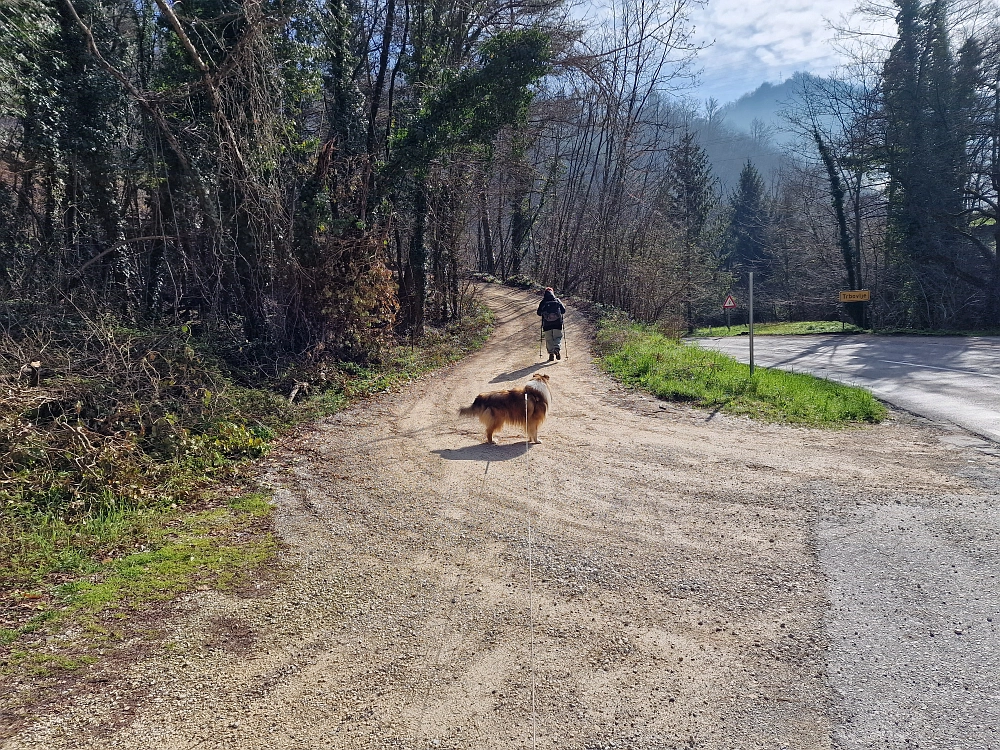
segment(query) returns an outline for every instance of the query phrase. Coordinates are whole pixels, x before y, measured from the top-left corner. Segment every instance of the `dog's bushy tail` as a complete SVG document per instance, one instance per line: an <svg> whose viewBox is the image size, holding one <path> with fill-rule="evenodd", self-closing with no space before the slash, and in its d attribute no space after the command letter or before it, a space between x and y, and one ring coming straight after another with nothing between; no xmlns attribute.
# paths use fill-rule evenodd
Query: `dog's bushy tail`
<svg viewBox="0 0 1000 750"><path fill-rule="evenodd" d="M477 396L472 405L460 408L459 411L460 416L470 416L474 417L480 415L484 409L481 398Z"/></svg>

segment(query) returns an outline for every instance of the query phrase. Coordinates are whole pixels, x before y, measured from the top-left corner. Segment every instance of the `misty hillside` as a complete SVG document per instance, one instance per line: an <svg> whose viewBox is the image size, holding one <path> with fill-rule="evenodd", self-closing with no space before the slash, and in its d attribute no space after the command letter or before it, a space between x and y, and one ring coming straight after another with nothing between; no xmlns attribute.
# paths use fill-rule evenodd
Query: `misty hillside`
<svg viewBox="0 0 1000 750"><path fill-rule="evenodd" d="M806 73L797 73L780 84L763 83L757 89L722 107L719 114L730 128L749 134L757 130L754 122L763 127L775 144L784 144L793 139L779 113L796 102L803 85L814 77Z"/></svg>
<svg viewBox="0 0 1000 750"><path fill-rule="evenodd" d="M700 144L708 156L715 176L724 195L729 194L738 182L740 173L748 159L752 162L769 186L775 181L783 167L787 166L794 155L778 143L766 138L755 138L749 134L730 127L728 121L707 121L701 120L692 124Z"/></svg>

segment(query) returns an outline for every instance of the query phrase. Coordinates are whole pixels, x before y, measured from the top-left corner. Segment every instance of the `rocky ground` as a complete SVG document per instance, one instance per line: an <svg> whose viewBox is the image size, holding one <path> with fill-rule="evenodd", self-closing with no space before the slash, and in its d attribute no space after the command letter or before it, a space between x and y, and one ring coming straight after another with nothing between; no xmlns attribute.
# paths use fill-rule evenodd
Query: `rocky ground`
<svg viewBox="0 0 1000 750"><path fill-rule="evenodd" d="M284 545L276 570L238 593L200 592L176 602L157 624L166 640L146 655L110 660L49 698L7 733L4 750L27 748L340 748L795 749L846 747L993 748L1000 728L989 671L995 660L997 543L995 502L999 464L986 445L968 444L902 414L880 426L834 431L761 424L662 403L621 390L594 367L582 319L568 318L568 358L551 364L538 360L536 296L494 287L487 294L501 321L488 347L458 365L296 433L262 467L275 491L277 528ZM480 425L457 414L478 392L524 382L536 371L550 374L555 406L534 447L509 428L496 446L483 445Z"/></svg>

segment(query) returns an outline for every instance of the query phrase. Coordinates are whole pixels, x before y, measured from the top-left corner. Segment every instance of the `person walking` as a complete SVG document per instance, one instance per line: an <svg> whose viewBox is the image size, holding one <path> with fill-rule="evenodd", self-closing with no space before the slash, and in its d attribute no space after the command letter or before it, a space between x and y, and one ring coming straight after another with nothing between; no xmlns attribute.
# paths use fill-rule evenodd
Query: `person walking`
<svg viewBox="0 0 1000 750"><path fill-rule="evenodd" d="M564 304L555 296L553 289L549 287L545 291L536 313L542 318L542 332L549 356L548 361L561 359L561 348L563 337L563 317L566 311Z"/></svg>

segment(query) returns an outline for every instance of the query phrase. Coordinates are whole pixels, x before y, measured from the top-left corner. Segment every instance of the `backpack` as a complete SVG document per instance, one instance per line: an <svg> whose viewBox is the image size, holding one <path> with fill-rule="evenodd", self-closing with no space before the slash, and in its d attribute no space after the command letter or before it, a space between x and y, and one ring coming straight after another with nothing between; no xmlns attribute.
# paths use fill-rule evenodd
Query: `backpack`
<svg viewBox="0 0 1000 750"><path fill-rule="evenodd" d="M562 318L562 315L559 309L559 303L556 301L549 301L546 305L542 312L542 320L546 323L553 323L560 322Z"/></svg>

